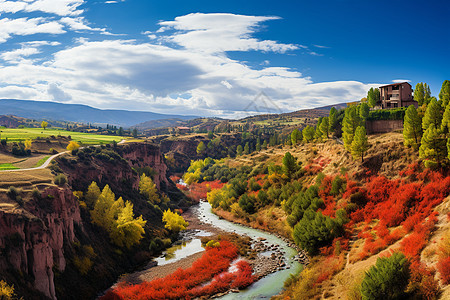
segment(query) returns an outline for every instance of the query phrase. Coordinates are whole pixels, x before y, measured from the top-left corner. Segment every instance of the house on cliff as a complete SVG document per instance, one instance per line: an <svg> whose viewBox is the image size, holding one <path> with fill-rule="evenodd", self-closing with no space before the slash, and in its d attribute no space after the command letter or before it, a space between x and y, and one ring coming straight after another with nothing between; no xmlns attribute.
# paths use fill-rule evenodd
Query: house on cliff
<svg viewBox="0 0 450 300"><path fill-rule="evenodd" d="M410 105L414 105L417 109L418 105L418 102L414 100L413 95L413 90L411 85L407 82L400 83L395 83L387 85L381 86L379 87L380 93L381 109L387 109L403 107L407 107Z"/></svg>

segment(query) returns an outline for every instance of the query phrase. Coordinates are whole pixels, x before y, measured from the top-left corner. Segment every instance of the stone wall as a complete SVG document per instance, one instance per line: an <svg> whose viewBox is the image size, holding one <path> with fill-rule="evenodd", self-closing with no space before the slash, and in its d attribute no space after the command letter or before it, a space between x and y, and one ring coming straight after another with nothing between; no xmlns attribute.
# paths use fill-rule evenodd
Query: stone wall
<svg viewBox="0 0 450 300"><path fill-rule="evenodd" d="M374 120L372 121L366 121L366 128L367 134L385 133L403 129L403 120Z"/></svg>

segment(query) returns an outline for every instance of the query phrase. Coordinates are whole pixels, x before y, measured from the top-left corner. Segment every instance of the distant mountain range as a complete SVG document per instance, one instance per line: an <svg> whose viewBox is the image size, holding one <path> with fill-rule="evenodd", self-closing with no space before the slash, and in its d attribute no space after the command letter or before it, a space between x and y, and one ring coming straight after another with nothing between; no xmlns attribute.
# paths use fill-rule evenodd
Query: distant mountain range
<svg viewBox="0 0 450 300"><path fill-rule="evenodd" d="M0 99L0 115L13 115L26 118L41 120L62 120L66 121L96 124L107 124L126 127L130 127L139 123L156 120L160 123L170 124L176 120L179 121L197 118L197 116L171 115L162 114L150 112L119 110L103 110L94 108L86 105L74 104L66 104L47 101L17 100L15 99ZM171 121L163 122L167 119L172 119Z"/></svg>

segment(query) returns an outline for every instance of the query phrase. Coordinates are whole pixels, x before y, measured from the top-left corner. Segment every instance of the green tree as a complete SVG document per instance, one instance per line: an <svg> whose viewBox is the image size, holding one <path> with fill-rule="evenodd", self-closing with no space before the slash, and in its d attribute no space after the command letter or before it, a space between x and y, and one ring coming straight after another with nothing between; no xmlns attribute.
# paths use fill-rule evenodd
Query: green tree
<svg viewBox="0 0 450 300"><path fill-rule="evenodd" d="M434 127L434 125L430 125L424 133L421 141L421 145L419 149L419 155L422 159L437 163L439 164L446 156L447 158L446 139L442 135L439 130Z"/></svg>
<svg viewBox="0 0 450 300"><path fill-rule="evenodd" d="M48 124L48 122L44 121L41 122L41 127L45 130L47 128Z"/></svg>
<svg viewBox="0 0 450 300"><path fill-rule="evenodd" d="M124 135L124 131L122 127L119 127L117 134L117 135L122 136Z"/></svg>
<svg viewBox="0 0 450 300"><path fill-rule="evenodd" d="M442 120L441 127L442 132L448 136L450 136L450 102L446 107L444 112Z"/></svg>
<svg viewBox="0 0 450 300"><path fill-rule="evenodd" d="M132 132L132 136L135 138L139 137L138 136L138 131L136 127L134 128L133 128Z"/></svg>
<svg viewBox="0 0 450 300"><path fill-rule="evenodd" d="M404 121L403 132L404 142L405 146L411 146L416 149L418 149L422 135L422 121L414 105L410 105L407 109L405 114Z"/></svg>
<svg viewBox="0 0 450 300"><path fill-rule="evenodd" d="M250 153L250 149L249 142L246 142L245 146L244 147L243 153L245 154L249 154Z"/></svg>
<svg viewBox="0 0 450 300"><path fill-rule="evenodd" d="M422 127L424 131L426 130L432 125L437 129L441 129L442 116L441 107L438 102L434 99L431 99L431 100L427 106L427 108L425 112L425 114L422 120Z"/></svg>
<svg viewBox="0 0 450 300"><path fill-rule="evenodd" d="M314 138L317 139L321 139L323 134L322 133L321 128L321 124L323 120L323 117L320 117L316 126L315 125L315 129Z"/></svg>
<svg viewBox="0 0 450 300"><path fill-rule="evenodd" d="M380 92L378 88L370 88L367 95L367 102L370 107L375 107L378 103L380 100Z"/></svg>
<svg viewBox="0 0 450 300"><path fill-rule="evenodd" d="M302 137L301 132L298 128L294 129L291 133L291 141L293 146L294 146L301 141Z"/></svg>
<svg viewBox="0 0 450 300"><path fill-rule="evenodd" d="M85 195L85 201L88 207L91 209L93 208L95 204L101 193L101 192L96 182L94 181L93 181L88 188L88 190Z"/></svg>
<svg viewBox="0 0 450 300"><path fill-rule="evenodd" d="M313 126L308 125L302 130L303 140L306 142L311 142L314 138L315 131Z"/></svg>
<svg viewBox="0 0 450 300"><path fill-rule="evenodd" d="M197 152L197 154L203 154L206 149L206 147L203 141L201 141L198 145L196 150Z"/></svg>
<svg viewBox="0 0 450 300"><path fill-rule="evenodd" d="M422 83L422 82L417 84L415 89L414 90L414 100L418 102L419 106L421 106L428 103L431 97L431 93L430 88L426 83Z"/></svg>
<svg viewBox="0 0 450 300"><path fill-rule="evenodd" d="M246 195L248 194L243 194L239 199L238 205L246 212L250 214L253 214L255 211L255 205L256 199L252 196Z"/></svg>
<svg viewBox="0 0 450 300"><path fill-rule="evenodd" d="M376 264L369 269L366 273L362 283L361 284L361 294L363 300L392 299L400 299L405 294L405 290L408 284L410 274L409 267L410 263L402 253L397 252L388 257L378 258Z"/></svg>
<svg viewBox="0 0 450 300"><path fill-rule="evenodd" d="M236 154L237 156L241 156L243 152L243 148L242 145L238 145L236 149Z"/></svg>
<svg viewBox="0 0 450 300"><path fill-rule="evenodd" d="M369 147L368 139L366 135L366 131L364 126L359 126L356 130L354 138L351 145L351 151L352 155L355 159L361 157L361 160L363 163L364 155L367 151Z"/></svg>
<svg viewBox="0 0 450 300"><path fill-rule="evenodd" d="M324 139L328 139L329 135L329 119L328 117L324 117L322 120L322 122L320 124L320 130Z"/></svg>
<svg viewBox="0 0 450 300"><path fill-rule="evenodd" d="M256 151L259 152L261 151L261 146L260 139L258 138L255 148Z"/></svg>
<svg viewBox="0 0 450 300"><path fill-rule="evenodd" d="M361 127L361 119L357 111L357 107L354 105L348 107L345 111L344 119L343 120L343 128L342 126L344 144L345 148L349 151L351 151L351 147L354 137L356 130L360 125Z"/></svg>
<svg viewBox="0 0 450 300"><path fill-rule="evenodd" d="M134 218L133 205L130 201L126 201L124 207L123 205L115 218L116 222L110 235L112 240L117 246L131 248L134 244L138 244L143 237L143 235L145 232L144 227L147 221L144 221L142 217Z"/></svg>
<svg viewBox="0 0 450 300"><path fill-rule="evenodd" d="M333 106L330 110L328 123L329 127L328 131L331 135L335 130L338 122L337 119L337 109L334 107Z"/></svg>
<svg viewBox="0 0 450 300"><path fill-rule="evenodd" d="M446 108L450 102L450 82L449 80L445 80L442 85L439 95L439 100L443 108Z"/></svg>
<svg viewBox="0 0 450 300"><path fill-rule="evenodd" d="M210 140L214 138L214 133L212 131L208 131L208 139L210 139Z"/></svg>
<svg viewBox="0 0 450 300"><path fill-rule="evenodd" d="M359 115L361 119L362 120L366 120L368 118L369 114L369 105L366 103L361 103L359 106Z"/></svg>
<svg viewBox="0 0 450 300"><path fill-rule="evenodd" d="M177 213L173 212L169 209L165 211L164 211L162 220L165 224L165 228L177 233L180 231L185 230L189 223L184 220L184 218Z"/></svg>
<svg viewBox="0 0 450 300"><path fill-rule="evenodd" d="M262 146L263 149L267 149L268 144L267 146L267 140L264 140Z"/></svg>
<svg viewBox="0 0 450 300"><path fill-rule="evenodd" d="M149 177L145 175L147 174L143 173L140 178L139 185L139 189L140 193L146 196L149 203L154 204L159 203L160 199L158 195L156 186L150 177Z"/></svg>
<svg viewBox="0 0 450 300"><path fill-rule="evenodd" d="M289 179L293 177L291 176L296 172L298 168L298 163L297 165L296 159L290 152L286 152L284 156L282 161L283 165L283 171L284 173Z"/></svg>

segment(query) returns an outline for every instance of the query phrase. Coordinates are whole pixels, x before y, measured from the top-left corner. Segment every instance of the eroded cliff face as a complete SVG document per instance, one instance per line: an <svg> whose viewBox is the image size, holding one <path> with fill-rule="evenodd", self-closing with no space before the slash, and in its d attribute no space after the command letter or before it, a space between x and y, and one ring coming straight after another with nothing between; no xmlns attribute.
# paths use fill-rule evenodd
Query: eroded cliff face
<svg viewBox="0 0 450 300"><path fill-rule="evenodd" d="M74 228L75 224L81 225L81 220L78 202L69 188L49 187L42 192L40 197L33 197L25 203L23 208L11 206L7 209L0 210L0 270L12 270L19 273L24 277L31 278L30 286L41 292L49 298L56 299L53 268L61 272L65 270L66 264L64 253L64 244L73 242L75 237Z"/></svg>

